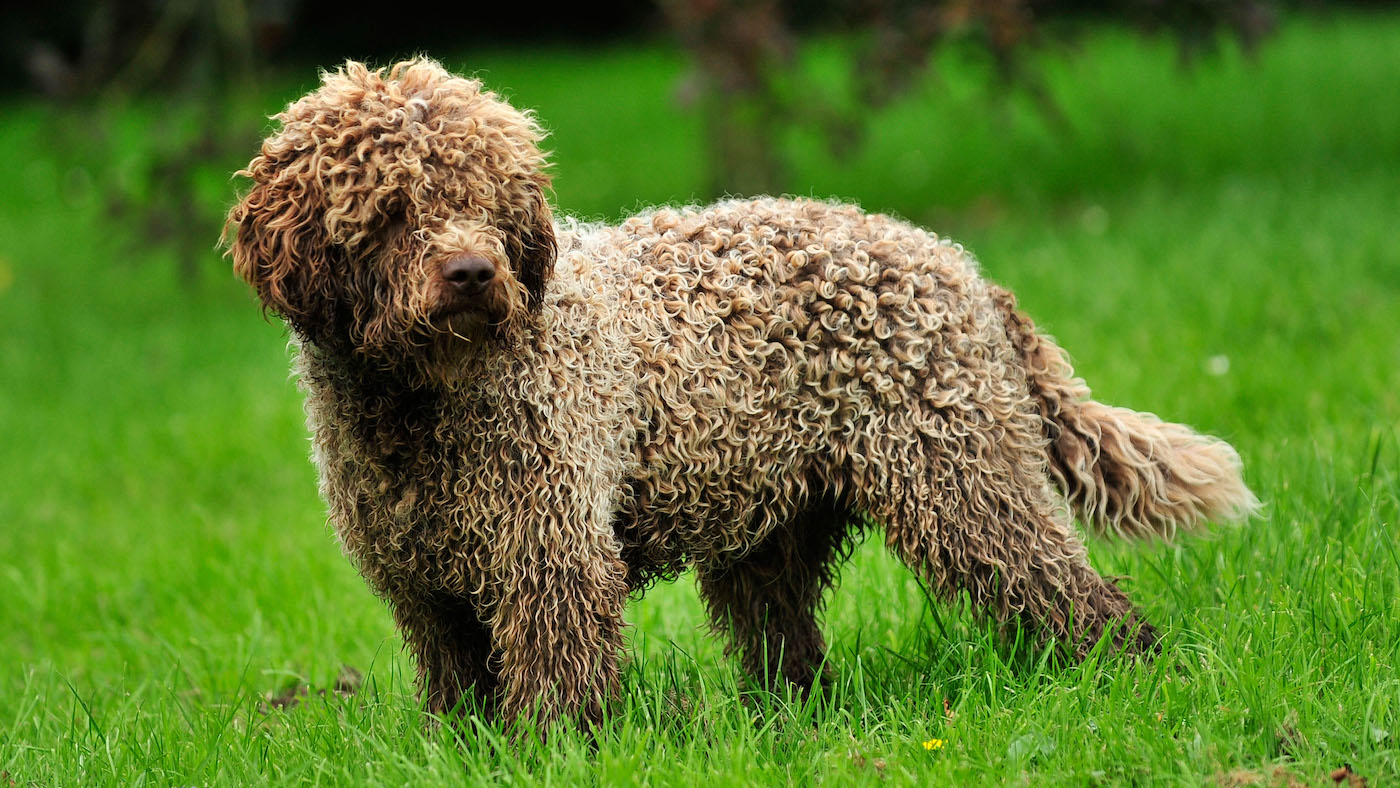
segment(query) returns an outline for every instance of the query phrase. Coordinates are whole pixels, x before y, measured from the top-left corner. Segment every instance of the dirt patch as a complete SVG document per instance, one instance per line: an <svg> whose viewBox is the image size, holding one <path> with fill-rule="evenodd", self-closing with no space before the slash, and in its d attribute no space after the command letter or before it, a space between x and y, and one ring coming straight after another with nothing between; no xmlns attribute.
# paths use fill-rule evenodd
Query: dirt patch
<svg viewBox="0 0 1400 788"><path fill-rule="evenodd" d="M305 698L312 696L326 697L330 694L342 697L348 697L357 693L363 682L363 674L351 665L342 666L332 687L313 690L305 683L295 682L277 691L270 691L265 694L263 702L259 704L259 713L266 715L274 710L285 711L296 707Z"/></svg>
<svg viewBox="0 0 1400 788"><path fill-rule="evenodd" d="M1350 764L1344 763L1342 766L1332 771L1329 775L1334 784L1339 785L1345 784L1350 788L1366 788L1368 782L1366 778L1359 775L1352 771Z"/></svg>

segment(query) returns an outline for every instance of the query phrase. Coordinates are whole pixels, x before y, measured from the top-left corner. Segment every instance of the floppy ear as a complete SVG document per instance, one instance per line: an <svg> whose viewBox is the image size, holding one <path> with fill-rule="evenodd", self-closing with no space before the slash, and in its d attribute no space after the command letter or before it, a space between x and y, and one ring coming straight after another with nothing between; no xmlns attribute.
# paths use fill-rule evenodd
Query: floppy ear
<svg viewBox="0 0 1400 788"><path fill-rule="evenodd" d="M553 271L557 250L552 213L544 193L547 180L536 178L526 182L524 206L506 240L506 251L515 270L516 276L529 294L529 310L537 310L543 302L544 289Z"/></svg>
<svg viewBox="0 0 1400 788"><path fill-rule="evenodd" d="M278 163L261 154L240 174L254 179L254 186L230 212L224 231L225 241L230 243L234 272L255 288L264 310L280 315L303 337L318 345L323 343L337 313L337 296L327 279L332 268L330 257L335 253L320 215L322 197L309 173L300 173L302 162Z"/></svg>

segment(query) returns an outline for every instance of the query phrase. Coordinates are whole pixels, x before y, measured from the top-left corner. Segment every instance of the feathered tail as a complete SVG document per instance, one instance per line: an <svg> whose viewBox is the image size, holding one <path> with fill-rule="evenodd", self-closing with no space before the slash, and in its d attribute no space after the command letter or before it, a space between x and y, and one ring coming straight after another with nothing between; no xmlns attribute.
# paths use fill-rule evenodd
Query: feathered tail
<svg viewBox="0 0 1400 788"><path fill-rule="evenodd" d="M1093 402L1084 380L1075 377L1063 350L1050 337L1037 333L1031 320L1016 310L1014 295L993 285L993 297L1003 314L1009 337L1023 355L1033 397L1038 401L1049 439L1050 470L1053 478L1083 522L1103 535L1134 538L1172 537L1178 529L1191 529L1207 522L1241 521L1257 513L1261 503L1244 483L1239 455L1227 442L1197 433L1186 426L1165 422L1150 414Z"/></svg>

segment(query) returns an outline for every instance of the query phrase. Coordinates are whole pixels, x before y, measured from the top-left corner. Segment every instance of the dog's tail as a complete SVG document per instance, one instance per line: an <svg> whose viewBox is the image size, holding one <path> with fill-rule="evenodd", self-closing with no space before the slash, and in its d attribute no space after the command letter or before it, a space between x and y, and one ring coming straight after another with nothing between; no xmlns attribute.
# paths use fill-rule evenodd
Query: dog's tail
<svg viewBox="0 0 1400 788"><path fill-rule="evenodd" d="M1011 340L1022 355L1033 397L1037 400L1047 433L1051 475L1084 524L1103 535L1136 538L1173 536L1178 529L1191 529L1210 521L1242 521L1256 513L1261 503L1243 482L1241 458L1227 442L1197 433L1186 426L1165 422L1151 414L1105 405L1090 399L1090 391L1082 379L1076 378L1063 350L1050 337L1037 333L1031 320L1017 310L1014 295L994 285L989 285Z"/></svg>

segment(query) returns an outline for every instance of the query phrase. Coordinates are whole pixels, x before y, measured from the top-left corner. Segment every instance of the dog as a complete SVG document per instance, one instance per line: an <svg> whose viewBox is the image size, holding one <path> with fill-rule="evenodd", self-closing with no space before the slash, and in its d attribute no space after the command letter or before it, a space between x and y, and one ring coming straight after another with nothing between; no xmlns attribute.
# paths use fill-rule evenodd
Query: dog
<svg viewBox="0 0 1400 788"><path fill-rule="evenodd" d="M421 703L434 715L471 705L506 720L598 722L618 691L624 603L654 582L692 568L715 627L754 679L809 689L824 678L825 643L817 621L823 594L862 529L882 527L888 547L940 596L967 594L977 610L1081 656L1103 639L1124 652L1151 653L1159 637L1119 588L1092 569L1069 512L1105 536L1150 537L1248 517L1259 507L1230 445L1145 414L1094 402L1053 339L1035 329L1007 291L985 280L964 248L902 221L839 204L803 199L730 199L707 207L651 209L612 227L555 218L547 198L551 179L537 119L429 59L374 70L350 61L276 117L280 124L242 174L253 184L230 212L225 234L235 270L292 330L322 495L345 551L389 607L416 662Z"/></svg>

